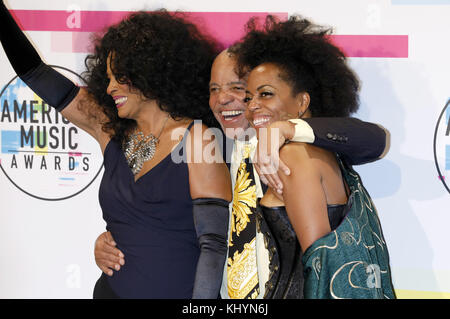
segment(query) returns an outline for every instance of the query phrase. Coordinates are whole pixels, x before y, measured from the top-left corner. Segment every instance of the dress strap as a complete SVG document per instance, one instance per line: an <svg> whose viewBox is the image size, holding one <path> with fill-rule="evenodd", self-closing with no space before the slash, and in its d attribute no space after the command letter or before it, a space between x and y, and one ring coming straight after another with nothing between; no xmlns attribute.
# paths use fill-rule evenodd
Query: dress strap
<svg viewBox="0 0 450 319"><path fill-rule="evenodd" d="M195 121L192 121L187 128L187 132L189 131L190 131L191 127L194 125ZM185 137L186 135L187 134L186 132Z"/></svg>
<svg viewBox="0 0 450 319"><path fill-rule="evenodd" d="M195 123L195 121L192 121L188 126L186 129L186 130L183 137L181 145L182 143L184 146L186 138L188 134L190 131L190 130Z"/></svg>
<svg viewBox="0 0 450 319"><path fill-rule="evenodd" d="M340 168L340 170L341 172L343 185L347 198L349 198L351 194L350 186L348 183L348 172L345 165L343 161L337 153L336 155L336 159Z"/></svg>
<svg viewBox="0 0 450 319"><path fill-rule="evenodd" d="M186 139L186 137L188 134L193 125L194 125L195 121L194 121L190 122L190 123L186 129L186 130L183 136L182 141L184 144L184 140Z"/></svg>
<svg viewBox="0 0 450 319"><path fill-rule="evenodd" d="M177 158L185 163L187 163L186 152L185 153L186 138L192 127L195 123L195 121L192 121L188 126L180 143L176 146L172 152L174 154L176 154Z"/></svg>

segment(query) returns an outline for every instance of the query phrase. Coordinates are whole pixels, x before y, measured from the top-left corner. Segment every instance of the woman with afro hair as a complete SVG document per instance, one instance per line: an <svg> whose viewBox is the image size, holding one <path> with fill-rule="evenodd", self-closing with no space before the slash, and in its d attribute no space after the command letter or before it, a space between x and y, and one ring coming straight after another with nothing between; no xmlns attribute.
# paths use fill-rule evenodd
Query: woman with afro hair
<svg viewBox="0 0 450 319"><path fill-rule="evenodd" d="M6 54L18 76L48 104L56 108L65 118L94 137L98 142L103 153L105 170L101 184L99 198L107 228L113 235L118 247L127 257L127 262L114 277L101 276L94 290L94 298L217 298L227 251L228 204L231 199L230 177L225 163L216 161L192 161L194 147L204 148L203 135L215 123L208 106L208 88L210 67L217 51L214 43L178 13L170 13L164 10L133 13L122 21L108 28L105 34L94 41L96 51L86 58L87 71L83 74L88 86L80 88L43 62L36 51L17 25L2 1L0 7L0 38ZM198 118L204 123L193 123Z"/></svg>
<svg viewBox="0 0 450 319"><path fill-rule="evenodd" d="M282 195L269 188L259 202L257 219L259 227L264 234L270 260L270 275L265 287L265 298L395 298L391 280L388 253L376 209L359 176L347 163L336 154L306 143L288 143L280 149L280 158L291 170L291 175L279 174L284 186ZM267 126L276 121L303 118L348 116L357 110L359 83L355 75L347 65L345 55L329 41L330 30L314 24L301 16L293 16L281 22L269 15L261 28L256 19L248 22L248 33L234 50L238 58L238 68L242 75L248 72L248 85L245 99L247 104L246 117L260 136Z"/></svg>

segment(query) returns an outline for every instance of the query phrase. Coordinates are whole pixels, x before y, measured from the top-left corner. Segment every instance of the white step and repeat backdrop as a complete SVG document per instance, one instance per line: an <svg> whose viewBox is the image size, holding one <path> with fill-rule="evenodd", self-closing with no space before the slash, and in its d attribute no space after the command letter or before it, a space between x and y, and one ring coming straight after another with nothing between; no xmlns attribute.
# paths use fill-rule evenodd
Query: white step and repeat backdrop
<svg viewBox="0 0 450 319"><path fill-rule="evenodd" d="M61 0L6 0L7 4L47 63L61 67L60 71L77 81L77 75L83 71L83 59L89 51L89 35L122 18L127 11L161 9L190 11L194 19L225 44L230 44L242 35L244 22L254 14L276 13L283 17L297 12L318 23L334 27L334 40L346 53L362 84L360 110L356 116L364 120L380 123L391 132L391 150L383 160L355 168L361 173L378 209L390 253L394 284L399 298L450 298L450 255L448 251L450 240L450 125L450 107L446 109L450 94L450 0L361 0L231 1L182 0L160 1L131 0L125 1ZM98 188L103 173L101 153L95 141L50 109L16 77L4 53L0 49L0 168L0 298L91 298L94 284L100 274L93 257L94 240L105 228L98 202Z"/></svg>

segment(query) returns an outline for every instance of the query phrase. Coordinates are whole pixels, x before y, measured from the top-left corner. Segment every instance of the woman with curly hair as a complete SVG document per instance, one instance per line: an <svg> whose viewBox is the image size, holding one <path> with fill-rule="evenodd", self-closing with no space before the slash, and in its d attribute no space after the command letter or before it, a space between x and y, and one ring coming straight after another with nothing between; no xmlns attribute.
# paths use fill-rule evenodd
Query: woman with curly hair
<svg viewBox="0 0 450 319"><path fill-rule="evenodd" d="M389 257L376 210L357 173L334 153L306 143L289 143L280 149L280 159L292 170L290 175L279 174L285 187L282 195L269 188L259 202L258 213L259 227L265 235L270 254L270 274L264 298L394 298L389 265ZM281 22L269 16L266 20L263 28L259 28L254 20L248 23L248 33L236 49L239 68L242 74L250 70L246 98L247 107L246 116L259 135L267 126L276 121L300 118L348 116L358 109L358 98L359 82L352 70L347 66L344 54L329 41L330 31L299 16L292 16L289 20Z"/></svg>
<svg viewBox="0 0 450 319"><path fill-rule="evenodd" d="M192 24L187 22L179 14L163 11L134 13L116 25L110 27L103 36L95 40L95 52L86 58L86 88L80 88L45 64L16 24L2 1L0 8L0 40L15 71L28 86L74 124L83 129L97 140L103 153L105 170L101 184L99 198L107 228L113 234L118 248L127 255L127 262L114 277L101 276L94 290L94 298L218 298L227 248L228 203L231 199L230 177L225 163L200 161L192 161L195 146L206 146L202 137L208 127L192 120L199 119L210 126L215 124L208 106L208 87L210 67L216 52L215 45ZM171 160L174 156L183 158L181 162Z"/></svg>

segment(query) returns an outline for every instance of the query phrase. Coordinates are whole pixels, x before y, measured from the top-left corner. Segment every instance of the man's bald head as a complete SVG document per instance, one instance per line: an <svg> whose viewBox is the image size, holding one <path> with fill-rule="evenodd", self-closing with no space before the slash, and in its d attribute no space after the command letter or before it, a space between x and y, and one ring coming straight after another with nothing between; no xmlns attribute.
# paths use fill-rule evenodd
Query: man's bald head
<svg viewBox="0 0 450 319"><path fill-rule="evenodd" d="M227 49L219 54L214 61L211 69L210 90L210 94L209 105L216 118L221 125L226 134L228 129L236 129L240 128L244 130L248 128L249 124L245 116L245 112L246 106L244 102L246 86L246 81L238 76L236 72L236 61L233 54ZM230 139L234 137L227 134Z"/></svg>

